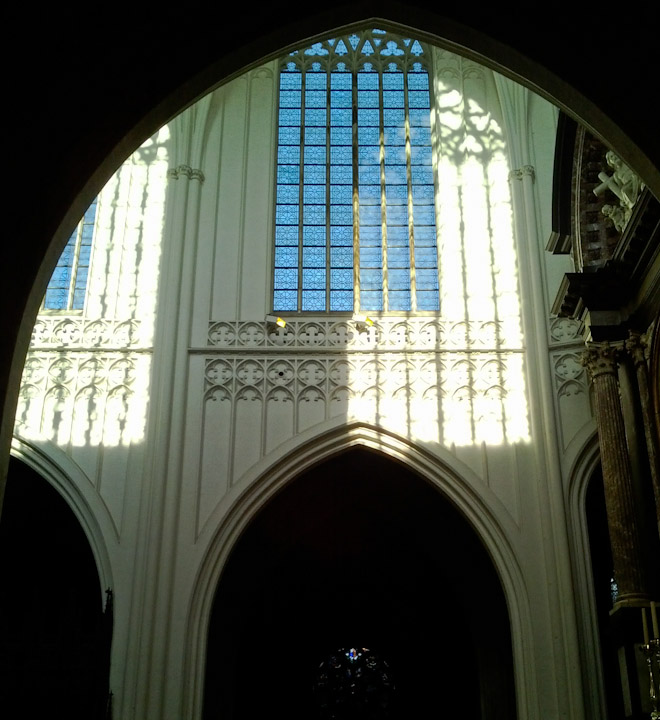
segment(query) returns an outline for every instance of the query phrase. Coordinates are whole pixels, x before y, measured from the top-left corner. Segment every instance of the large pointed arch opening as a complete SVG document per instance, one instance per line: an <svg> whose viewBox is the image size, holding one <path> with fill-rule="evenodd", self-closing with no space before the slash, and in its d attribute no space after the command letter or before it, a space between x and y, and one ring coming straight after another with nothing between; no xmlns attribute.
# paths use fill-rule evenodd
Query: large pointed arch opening
<svg viewBox="0 0 660 720"><path fill-rule="evenodd" d="M387 662L395 690L387 695L387 713L375 717L422 717L435 709L451 709L467 718L516 717L510 627L504 594L491 559L470 524L440 492L410 469L380 453L358 446L334 456L298 476L274 497L251 522L234 547L221 578L213 604L208 635L204 717L251 718L278 707L292 718L314 717L320 700L314 691L320 663L341 648L369 647Z"/></svg>

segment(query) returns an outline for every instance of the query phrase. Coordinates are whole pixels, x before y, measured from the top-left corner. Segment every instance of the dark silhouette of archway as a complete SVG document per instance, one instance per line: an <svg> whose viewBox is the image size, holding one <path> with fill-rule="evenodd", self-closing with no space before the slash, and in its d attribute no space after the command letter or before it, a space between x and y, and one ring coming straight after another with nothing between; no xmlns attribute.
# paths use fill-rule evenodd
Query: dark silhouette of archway
<svg viewBox="0 0 660 720"><path fill-rule="evenodd" d="M249 719L280 711L293 719L318 717L313 689L319 664L341 647L368 647L387 661L395 688L385 718L436 717L439 710L466 720L512 719L516 717L509 622L502 589L491 561L475 533L462 516L435 488L405 467L375 452L354 448L301 475L274 498L251 523L232 552L216 592L208 637L204 718Z"/></svg>
<svg viewBox="0 0 660 720"><path fill-rule="evenodd" d="M106 603L105 613L96 565L89 543L73 511L55 489L36 472L17 459L11 457L5 499L5 509L0 522L0 566L3 572L0 588L0 707L11 717L58 717L63 714L70 720L105 720L109 701L108 682L111 633L111 604Z"/></svg>

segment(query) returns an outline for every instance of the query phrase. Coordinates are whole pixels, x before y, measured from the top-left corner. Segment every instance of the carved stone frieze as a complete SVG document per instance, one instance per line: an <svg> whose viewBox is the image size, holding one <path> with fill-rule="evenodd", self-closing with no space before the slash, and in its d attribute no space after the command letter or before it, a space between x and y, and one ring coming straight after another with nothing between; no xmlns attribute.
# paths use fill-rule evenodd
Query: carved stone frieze
<svg viewBox="0 0 660 720"><path fill-rule="evenodd" d="M48 315L42 314L36 320L32 335L30 349L34 350L60 348L95 348L99 347L116 348L136 348L144 349L144 344L141 337L142 327L140 321L135 319L121 320L88 320L84 318L75 316Z"/></svg>
<svg viewBox="0 0 660 720"><path fill-rule="evenodd" d="M363 328L349 319L316 318L308 320L289 320L284 328L273 326L268 323L251 321L244 322L226 321L211 322L208 331L208 348L243 350L251 349L262 351L278 348L286 348L293 351L318 350L373 350L377 351L400 350L418 351L463 349L522 350L522 344L519 324L502 321L449 321L431 317L420 317L414 318L387 317L378 319L373 326Z"/></svg>

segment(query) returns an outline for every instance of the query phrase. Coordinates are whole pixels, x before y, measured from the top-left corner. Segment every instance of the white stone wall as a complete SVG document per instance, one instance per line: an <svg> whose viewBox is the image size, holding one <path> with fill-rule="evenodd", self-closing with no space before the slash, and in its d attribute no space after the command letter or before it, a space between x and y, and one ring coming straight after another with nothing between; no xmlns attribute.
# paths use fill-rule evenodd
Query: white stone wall
<svg viewBox="0 0 660 720"><path fill-rule="evenodd" d="M116 718L200 718L205 636L212 597L226 559L241 529L275 491L309 464L358 442L408 463L451 498L479 532L501 576L511 615L519 718L583 717L565 489L571 469L593 430L576 329L565 321L549 321L550 284L559 271L542 249L549 234L549 191L555 112L541 100L474 63L440 50L433 53L442 310L440 316L375 316L375 326L361 331L348 316L295 317L281 330L264 322L270 306L276 137L277 65L271 62L219 88L171 122L123 165L101 196L86 311L76 316L40 315L25 370L16 428L25 460L32 449L57 464L74 463L80 508L106 548L117 601L112 676Z"/></svg>

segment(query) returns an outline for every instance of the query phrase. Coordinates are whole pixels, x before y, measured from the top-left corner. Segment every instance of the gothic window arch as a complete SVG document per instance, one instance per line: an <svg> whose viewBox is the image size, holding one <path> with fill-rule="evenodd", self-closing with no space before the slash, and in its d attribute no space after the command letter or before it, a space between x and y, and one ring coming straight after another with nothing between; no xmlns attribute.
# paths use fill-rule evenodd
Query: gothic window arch
<svg viewBox="0 0 660 720"><path fill-rule="evenodd" d="M60 257L48 284L43 303L43 310L62 311L75 311L82 310L84 306L97 210L97 199L94 199L71 235Z"/></svg>
<svg viewBox="0 0 660 720"><path fill-rule="evenodd" d="M439 309L438 272L431 116L430 51L418 40L397 37L383 30L370 30L320 41L283 59L280 69L279 117L273 294L273 308L276 312L379 311L435 311Z"/></svg>

